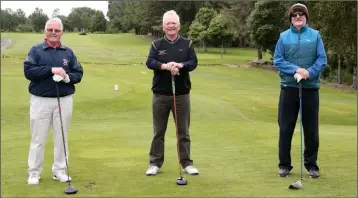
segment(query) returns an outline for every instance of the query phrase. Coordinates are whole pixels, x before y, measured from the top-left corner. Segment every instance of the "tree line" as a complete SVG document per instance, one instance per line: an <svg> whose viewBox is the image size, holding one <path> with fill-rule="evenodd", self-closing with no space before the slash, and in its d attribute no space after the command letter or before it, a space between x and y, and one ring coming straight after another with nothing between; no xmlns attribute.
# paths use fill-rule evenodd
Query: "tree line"
<svg viewBox="0 0 358 198"><path fill-rule="evenodd" d="M251 1L247 0L207 1L155 1L111 0L108 3L107 21L103 12L86 7L73 8L68 16L61 15L60 10L55 9L51 17L57 16L62 19L65 31L74 32L84 30L88 32L113 33L133 33L139 35L150 35L156 37L162 36L162 17L165 11L173 9L179 14L181 25L180 34L193 40L198 51L203 50L208 52L208 47L221 47L224 55L227 47L253 47L257 49L258 60L262 59L264 52L273 55L276 42L280 33L290 26L288 12L291 5L298 2L307 5L309 13L308 24L321 32L328 56L328 66L322 74L322 78L328 81L353 85L356 89L357 61L357 1ZM41 9L37 8L28 18L21 9L14 11L10 9L1 10L1 31L36 32L41 31L48 17Z"/></svg>

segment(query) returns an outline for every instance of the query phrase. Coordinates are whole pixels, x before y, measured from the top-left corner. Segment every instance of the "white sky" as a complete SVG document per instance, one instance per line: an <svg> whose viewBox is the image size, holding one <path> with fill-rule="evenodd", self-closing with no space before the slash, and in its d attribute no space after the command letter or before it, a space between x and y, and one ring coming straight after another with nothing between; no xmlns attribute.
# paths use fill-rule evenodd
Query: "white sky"
<svg viewBox="0 0 358 198"><path fill-rule="evenodd" d="M106 16L108 9L108 1L1 1L1 9L3 10L7 8L11 8L14 12L15 11L20 8L26 13L26 16L29 16L35 9L37 7L41 8L48 16L49 17L51 17L54 9L59 7L60 11L60 14L63 15L68 16L71 11L72 8L77 7L85 7L83 6L89 7L93 9L99 10L103 12L105 17L107 18Z"/></svg>

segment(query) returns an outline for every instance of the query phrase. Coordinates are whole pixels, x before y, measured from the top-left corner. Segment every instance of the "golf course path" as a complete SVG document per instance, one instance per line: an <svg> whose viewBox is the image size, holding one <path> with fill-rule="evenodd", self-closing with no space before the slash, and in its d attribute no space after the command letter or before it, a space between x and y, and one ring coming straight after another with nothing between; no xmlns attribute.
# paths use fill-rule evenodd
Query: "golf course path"
<svg viewBox="0 0 358 198"><path fill-rule="evenodd" d="M1 39L1 54L3 54L3 51L12 43L12 39Z"/></svg>

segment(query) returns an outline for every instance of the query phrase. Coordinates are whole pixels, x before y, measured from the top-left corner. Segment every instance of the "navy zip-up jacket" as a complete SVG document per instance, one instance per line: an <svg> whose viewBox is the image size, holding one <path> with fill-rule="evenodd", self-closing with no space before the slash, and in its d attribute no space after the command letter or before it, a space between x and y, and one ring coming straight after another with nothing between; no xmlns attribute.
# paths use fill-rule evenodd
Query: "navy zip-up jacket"
<svg viewBox="0 0 358 198"><path fill-rule="evenodd" d="M52 67L61 67L65 70L69 77L70 81L68 84L62 81L59 82L59 96L62 97L70 95L75 92L75 85L81 81L83 74L83 69L81 65L78 61L72 49L66 46L62 45L58 48L53 48L47 45L45 41L44 42L33 46L30 50L26 59L24 62L24 74L27 79L30 80L29 89L28 87L30 93L36 96L45 97L57 97L56 87L56 83L53 79Z"/></svg>
<svg viewBox="0 0 358 198"><path fill-rule="evenodd" d="M169 95L173 94L172 90L171 79L171 72L167 70L161 70L161 65L164 63L168 63L173 61L179 63L183 63L183 68L179 69L180 76L175 76L175 85L176 95L189 94L191 89L191 82L189 73L197 68L198 60L196 54L192 45L192 41L179 35L177 39L173 41L169 41L164 35L162 38L157 39L152 42L150 50L146 64L148 68L154 71L152 86L152 90L154 94Z"/></svg>

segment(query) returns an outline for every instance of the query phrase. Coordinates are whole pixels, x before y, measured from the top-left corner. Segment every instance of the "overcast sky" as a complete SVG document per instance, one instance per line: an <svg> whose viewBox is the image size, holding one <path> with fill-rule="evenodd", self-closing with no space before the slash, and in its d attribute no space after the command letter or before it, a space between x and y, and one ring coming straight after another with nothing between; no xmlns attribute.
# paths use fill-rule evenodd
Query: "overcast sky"
<svg viewBox="0 0 358 198"><path fill-rule="evenodd" d="M61 9L60 10L60 14L66 16L70 13L72 8L77 7L81 7L86 6L103 12L107 19L106 15L108 10L108 1L1 1L1 9L11 8L11 9L15 11L20 8L26 13L26 16L29 16L35 9L37 7L41 8L48 16L49 17L51 17L54 9L57 8Z"/></svg>

